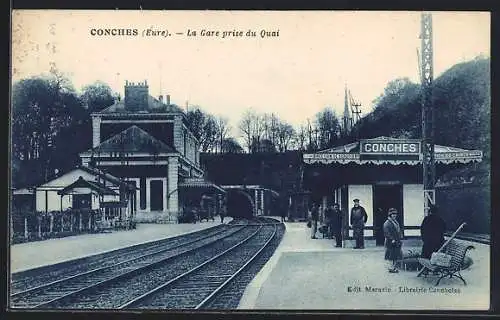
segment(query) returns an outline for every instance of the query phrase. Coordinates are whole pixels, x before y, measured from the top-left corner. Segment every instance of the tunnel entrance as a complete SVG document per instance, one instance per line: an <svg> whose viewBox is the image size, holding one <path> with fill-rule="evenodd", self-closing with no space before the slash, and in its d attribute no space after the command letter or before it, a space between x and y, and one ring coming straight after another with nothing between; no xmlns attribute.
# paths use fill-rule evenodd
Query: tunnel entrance
<svg viewBox="0 0 500 320"><path fill-rule="evenodd" d="M228 216L232 216L234 218L240 217L241 218L253 218L253 203L251 197L243 191L239 190L232 190L227 193L227 210Z"/></svg>

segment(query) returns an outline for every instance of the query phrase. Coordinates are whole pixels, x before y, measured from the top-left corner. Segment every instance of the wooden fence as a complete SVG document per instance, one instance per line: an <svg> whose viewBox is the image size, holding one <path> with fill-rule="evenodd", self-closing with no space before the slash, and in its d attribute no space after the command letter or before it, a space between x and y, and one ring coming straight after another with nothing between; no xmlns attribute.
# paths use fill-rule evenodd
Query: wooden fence
<svg viewBox="0 0 500 320"><path fill-rule="evenodd" d="M82 209L69 209L71 210L47 212L15 211L11 212L11 228L10 232L11 238L11 243L15 243L61 237L83 233L89 233L99 231L99 222L102 215L98 210Z"/></svg>

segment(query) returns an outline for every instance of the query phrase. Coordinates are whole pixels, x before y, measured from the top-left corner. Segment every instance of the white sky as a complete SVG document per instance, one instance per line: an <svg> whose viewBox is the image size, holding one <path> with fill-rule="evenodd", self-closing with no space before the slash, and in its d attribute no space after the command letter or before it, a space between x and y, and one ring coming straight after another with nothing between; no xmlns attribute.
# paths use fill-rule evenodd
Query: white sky
<svg viewBox="0 0 500 320"><path fill-rule="evenodd" d="M160 95L160 81L162 94L170 94L172 103L185 106L187 99L190 105L199 105L208 112L229 118L233 135L238 136L236 128L242 112L250 106L260 112L272 112L295 126L303 123L326 106L333 106L339 116L343 113L345 84L350 89L355 99L361 102L363 115L372 110L372 101L382 93L387 83L395 78L406 77L418 83L418 69L416 48L420 48L420 12L378 12L332 11L296 12L122 11L17 11L13 15L13 67L13 81L48 72L53 61L59 70L68 76L77 89L98 80L104 81L123 96L124 80L136 82L147 80L153 97ZM481 54L490 56L490 13L472 12L434 12L433 17L435 77L456 63L467 61ZM140 34L145 28L166 29L171 33L205 29L216 30L279 30L279 38L234 38L230 39L177 36L166 38L122 37L96 37L90 35L90 28L138 28Z"/></svg>

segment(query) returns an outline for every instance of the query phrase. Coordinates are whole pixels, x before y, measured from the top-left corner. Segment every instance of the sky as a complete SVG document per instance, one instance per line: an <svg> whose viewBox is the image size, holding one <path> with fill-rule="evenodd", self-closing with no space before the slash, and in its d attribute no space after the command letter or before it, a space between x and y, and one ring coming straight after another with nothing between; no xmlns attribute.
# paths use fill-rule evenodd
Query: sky
<svg viewBox="0 0 500 320"><path fill-rule="evenodd" d="M417 50L420 46L420 12L330 11L296 12L226 11L97 11L14 10L12 18L12 75L13 81L49 72L51 63L71 80L77 90L98 80L108 83L112 89L122 95L125 81L140 82L147 80L150 94L154 96L170 94L172 102L180 106L197 105L207 112L225 117L229 120L234 137L239 135L237 127L242 114L248 107L260 112L272 113L295 126L304 123L325 107L332 107L339 116L343 113L345 87L349 89L354 99L361 103L362 116L373 109L372 101L380 95L389 81L405 77L419 83ZM433 12L434 78L455 64L471 60L479 55L490 56L490 15L486 12ZM93 36L92 29L137 29L138 36ZM147 29L166 31L172 35L168 37L142 36ZM224 31L243 31L243 36L222 37ZM219 35L201 36L202 31L219 31ZM256 32L256 37L246 36L248 29ZM263 29L265 34L280 36L260 36Z"/></svg>

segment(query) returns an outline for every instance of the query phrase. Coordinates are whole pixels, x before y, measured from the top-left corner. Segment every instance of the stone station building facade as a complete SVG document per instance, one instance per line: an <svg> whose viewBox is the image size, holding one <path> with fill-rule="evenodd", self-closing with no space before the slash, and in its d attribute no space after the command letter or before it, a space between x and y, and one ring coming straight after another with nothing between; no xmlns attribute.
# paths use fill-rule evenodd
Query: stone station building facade
<svg viewBox="0 0 500 320"><path fill-rule="evenodd" d="M142 83L132 83L127 81L125 85L125 95L123 100L119 99L112 105L99 112L92 114L92 124L93 144L91 149L81 153L82 164L98 168L122 179L136 186L135 219L140 222L176 222L180 210L179 195L179 183L188 178L203 178L203 172L200 167L199 154L199 142L189 128L187 117L183 110L176 105L170 103L170 96L154 98L149 93L149 87L146 80Z"/></svg>

